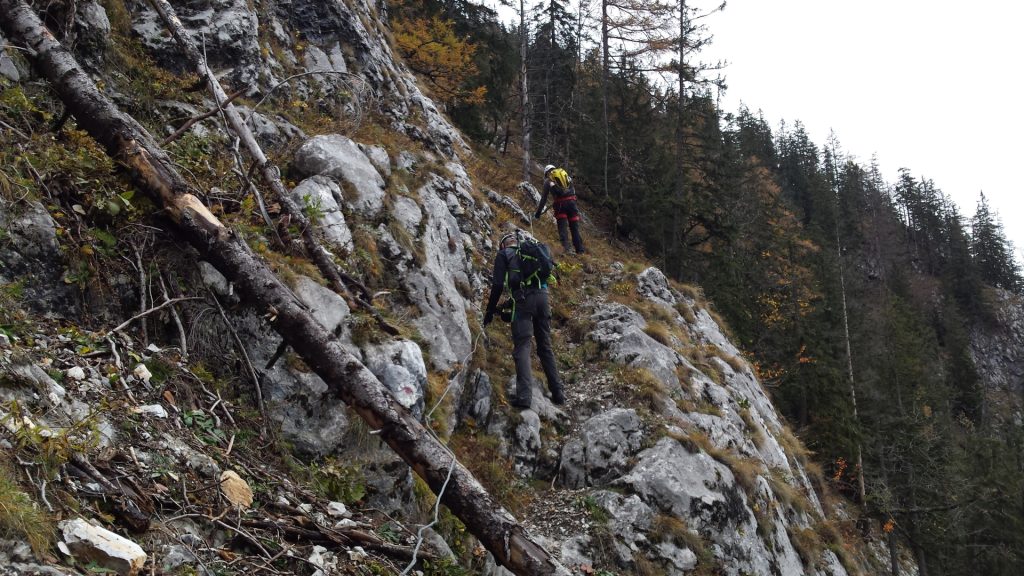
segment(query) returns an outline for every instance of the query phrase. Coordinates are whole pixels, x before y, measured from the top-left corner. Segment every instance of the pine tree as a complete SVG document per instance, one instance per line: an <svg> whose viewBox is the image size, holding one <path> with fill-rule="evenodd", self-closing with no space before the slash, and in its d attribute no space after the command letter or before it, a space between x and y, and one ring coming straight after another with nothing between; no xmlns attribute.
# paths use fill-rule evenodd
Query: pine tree
<svg viewBox="0 0 1024 576"><path fill-rule="evenodd" d="M1007 239L997 216L990 210L985 194L980 193L976 212L971 224L972 232L972 250L977 267L983 281L993 286L1019 292L1022 288L1021 272L1013 257L1012 247Z"/></svg>

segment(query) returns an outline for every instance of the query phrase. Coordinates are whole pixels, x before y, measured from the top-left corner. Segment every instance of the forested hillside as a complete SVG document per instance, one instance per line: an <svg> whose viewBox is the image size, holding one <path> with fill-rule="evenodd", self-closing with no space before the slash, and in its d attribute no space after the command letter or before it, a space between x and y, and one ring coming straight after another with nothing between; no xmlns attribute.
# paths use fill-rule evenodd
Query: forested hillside
<svg viewBox="0 0 1024 576"><path fill-rule="evenodd" d="M1000 311L1024 292L1021 270L994 208L982 194L975 206L957 207L934 181L903 168L897 182L886 182L875 163L864 165L845 154L839 134L823 144L812 142L798 119L774 128L752 109L721 110L715 104L729 72L701 59L701 47L714 33L714 20L681 2L514 2L518 20L503 28L495 15L468 2L403 3L395 16L411 24L433 17L445 19L475 48L475 70L462 76L464 91L487 89L483 101L449 100L451 117L475 138L516 157L528 135L528 151L541 162L568 166L591 219L608 224L615 243L639 243L670 277L700 285L756 360L759 375L826 470L865 511L911 541L924 574L1012 574L1024 568L1021 400L1024 388L1018 351L1004 356L1018 367L1009 379L978 368L1005 354L997 348L971 345L987 332L1021 333ZM526 85L516 76L525 46Z"/></svg>

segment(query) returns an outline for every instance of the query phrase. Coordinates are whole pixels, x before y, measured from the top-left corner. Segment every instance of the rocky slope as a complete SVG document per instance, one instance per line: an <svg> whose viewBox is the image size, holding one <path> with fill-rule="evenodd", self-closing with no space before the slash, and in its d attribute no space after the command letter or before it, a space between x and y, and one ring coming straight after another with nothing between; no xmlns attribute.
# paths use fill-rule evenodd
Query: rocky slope
<svg viewBox="0 0 1024 576"><path fill-rule="evenodd" d="M409 409L447 439L457 455L574 574L876 574L889 560L874 537L865 539L779 416L753 370L693 287L677 286L640 257L605 246L591 228L592 255L562 259L560 286L553 290L557 355L567 381L568 405L554 407L538 389L532 410L510 411L505 395L514 386L507 331L498 325L483 333L479 322L496 235L511 225L525 226L537 190L502 175L483 151L473 152L389 48L386 6L383 2L198 0L172 3L226 85L247 92L242 105L263 144L285 168L293 194L317 223L318 235L344 268L375 291L374 303L402 332L397 338L381 332L370 316L330 289L280 236L291 234L272 202L262 210L216 156L231 158L231 143L214 119L196 124L186 136L200 158L180 142L168 145L195 172L224 170L220 182L198 174L207 201L246 234L308 308ZM1 529L0 566L10 574L61 574L97 570L178 574L215 573L381 574L417 570L430 574L504 573L450 514L434 516L429 491L293 353L282 349L263 312L241 307L232 287L211 265L193 259L144 215L97 224L95 210L56 188L56 175L41 166L42 176L2 195L0 261L0 397L7 472L59 526L58 544L25 548L19 530ZM65 36L114 100L145 114L148 127L163 135L214 104L200 95L145 95L125 67L125 42L157 70L183 73L187 68L147 2L73 2L75 19L53 10ZM3 88L31 95L32 74L15 50L0 55ZM4 123L22 148L33 149L44 136L13 123L8 105ZM320 123L288 109L294 103L316 109ZM534 233L550 241L553 225L537 223Z"/></svg>

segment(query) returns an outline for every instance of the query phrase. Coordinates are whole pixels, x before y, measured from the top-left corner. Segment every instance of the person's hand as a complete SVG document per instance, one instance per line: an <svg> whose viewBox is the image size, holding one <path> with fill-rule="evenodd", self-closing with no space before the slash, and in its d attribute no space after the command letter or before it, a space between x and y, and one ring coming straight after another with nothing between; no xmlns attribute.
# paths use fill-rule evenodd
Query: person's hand
<svg viewBox="0 0 1024 576"><path fill-rule="evenodd" d="M493 319L493 311L488 310L485 314L483 320L483 326L486 327Z"/></svg>

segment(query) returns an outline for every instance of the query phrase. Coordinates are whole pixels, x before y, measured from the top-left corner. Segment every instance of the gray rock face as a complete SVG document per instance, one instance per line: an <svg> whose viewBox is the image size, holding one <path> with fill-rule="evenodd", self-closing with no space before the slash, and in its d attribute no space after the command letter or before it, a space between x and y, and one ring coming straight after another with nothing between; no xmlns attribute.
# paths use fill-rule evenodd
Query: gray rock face
<svg viewBox="0 0 1024 576"><path fill-rule="evenodd" d="M380 146L371 146L360 144L360 148L366 155L378 171L385 177L389 177L391 173L390 159L386 149Z"/></svg>
<svg viewBox="0 0 1024 576"><path fill-rule="evenodd" d="M6 40L1 32L0 35L0 75L14 82L18 82L22 76L15 62L2 46L6 44Z"/></svg>
<svg viewBox="0 0 1024 576"><path fill-rule="evenodd" d="M231 292L231 286L227 279L211 264L205 261L198 262L200 277L204 285L208 287L212 290L219 296L228 296Z"/></svg>
<svg viewBox="0 0 1024 576"><path fill-rule="evenodd" d="M611 359L627 366L646 369L668 387L669 391L679 391L679 385L675 367L685 360L671 348L660 343L644 332L646 322L639 313L621 304L612 303L603 305L597 309L591 317L598 324L588 337L606 347Z"/></svg>
<svg viewBox="0 0 1024 576"><path fill-rule="evenodd" d="M996 391L1019 395L1024 394L1024 299L1001 290L997 293L996 318L997 322L995 329L980 327L976 328L971 335L971 353L980 377L987 387Z"/></svg>
<svg viewBox="0 0 1024 576"><path fill-rule="evenodd" d="M532 477L537 465L537 457L541 447L540 429L541 423L538 414L531 410L524 410L519 413L520 421L515 425L512 436L514 467L516 475L523 478Z"/></svg>
<svg viewBox="0 0 1024 576"><path fill-rule="evenodd" d="M418 161L417 157L412 153L408 151L401 151L397 157L396 165L397 169L409 172L414 172Z"/></svg>
<svg viewBox="0 0 1024 576"><path fill-rule="evenodd" d="M637 275L637 292L642 296L652 301L664 304L668 306L673 306L677 303L677 298L669 284L667 277L658 269L654 267L650 267Z"/></svg>
<svg viewBox="0 0 1024 576"><path fill-rule="evenodd" d="M471 376L467 385L458 396L461 400L461 404L458 414L458 423L464 423L469 417L475 422L486 423L490 416L491 408L491 380L485 371L477 370Z"/></svg>
<svg viewBox="0 0 1024 576"><path fill-rule="evenodd" d="M672 438L661 439L654 447L640 453L635 467L618 481L619 485L626 486L646 503L663 513L682 518L721 548L724 556L731 559L725 572L738 575L744 573L771 574L774 558L757 534L757 523L749 509L746 497L739 488L730 469L702 452L691 453Z"/></svg>
<svg viewBox="0 0 1024 576"><path fill-rule="evenodd" d="M418 239L423 251L422 265L418 268L411 268L403 279L409 297L419 310L421 316L412 322L430 346L430 358L434 367L443 370L465 360L471 349L471 335L466 315L470 305L463 293L470 294L473 289L473 280L470 274L471 265L462 240L463 236L458 221L451 211L447 199L455 197L455 189L451 182L435 176L417 191L423 216L422 234Z"/></svg>
<svg viewBox="0 0 1024 576"><path fill-rule="evenodd" d="M289 24L289 28L294 31L301 37L317 44L327 44L341 40L348 42L356 41L361 43L365 43L354 30L353 25L350 21L351 16L344 4L340 2L325 2L314 0L279 0L275 5L277 16Z"/></svg>
<svg viewBox="0 0 1024 576"><path fill-rule="evenodd" d="M621 476L628 468L630 458L639 450L643 437L641 422L634 409L617 408L593 417L582 426L579 438L571 440L565 444L562 453L562 466L560 474L560 482L570 488L581 488L585 486L603 486Z"/></svg>
<svg viewBox="0 0 1024 576"><path fill-rule="evenodd" d="M294 202L305 208L307 215L311 215L315 225L327 242L329 248L345 254L349 253L353 250L352 234L346 222L345 217L337 201L342 197L341 189L336 182L324 176L313 176L303 181L291 191Z"/></svg>
<svg viewBox="0 0 1024 576"><path fill-rule="evenodd" d="M327 392L327 385L312 372L292 368L286 356L277 360L273 367L264 371L263 392L271 416L280 423L283 437L292 443L297 452L308 455L322 455L331 453L341 446L349 424L344 402ZM351 343L350 330L347 322L350 312L344 299L329 289L308 278L299 277L292 291L309 309L314 318L327 330L338 334L339 342L355 357L360 357L361 351ZM246 344L247 352L255 366L264 367L277 350L281 340L255 313L247 312L231 320L241 340Z"/></svg>
<svg viewBox="0 0 1024 576"><path fill-rule="evenodd" d="M79 312L76 295L72 288L62 280L64 271L63 260L56 234L55 223L43 206L33 202L14 206L0 206L0 229L5 231L5 239L0 244L0 284L18 282L22 293L22 301L27 307L48 317L74 316Z"/></svg>
<svg viewBox="0 0 1024 576"><path fill-rule="evenodd" d="M76 42L75 48L77 53L85 55L87 60L91 62L100 62L108 46L111 30L111 26L105 10L96 0L89 0L78 5L75 22Z"/></svg>
<svg viewBox="0 0 1024 576"><path fill-rule="evenodd" d="M531 220L531 216L527 214L519 204L511 198L500 194L491 190L485 190L488 200L496 204L503 205L516 214L524 225L528 225Z"/></svg>
<svg viewBox="0 0 1024 576"><path fill-rule="evenodd" d="M370 371L374 373L387 388L399 403L409 410L418 418L422 418L427 380L427 371L420 348L416 343L408 340L397 340L378 345L371 345L364 348L364 363Z"/></svg>
<svg viewBox="0 0 1024 576"><path fill-rule="evenodd" d="M243 105L236 105L242 118L246 121L260 145L266 149L282 148L290 142L297 139L302 140L306 138L305 133L300 129L283 118L279 116L273 118L252 110Z"/></svg>
<svg viewBox="0 0 1024 576"><path fill-rule="evenodd" d="M195 44L204 51L211 67L216 74L228 70L228 75L240 85L256 84L260 77L262 59L258 36L259 22L257 14L246 0L196 0L183 5L176 5L175 10L185 29L189 31ZM129 8L132 15L132 29L153 53L161 64L175 70L181 70L184 62L173 38L164 33L165 28L160 18L145 1L131 0Z"/></svg>
<svg viewBox="0 0 1024 576"><path fill-rule="evenodd" d="M379 213L383 206L385 182L373 165L357 144L345 136L334 134L330 135L315 136L308 141L297 151L294 162L294 168L303 176L323 175L348 184L353 191L354 198L345 198L354 210L370 218Z"/></svg>
<svg viewBox="0 0 1024 576"><path fill-rule="evenodd" d="M595 503L608 513L609 519L608 529L613 536L614 550L618 563L623 566L633 566L633 552L650 545L646 533L651 530L655 511L635 494L623 495L601 489L592 494Z"/></svg>
<svg viewBox="0 0 1024 576"><path fill-rule="evenodd" d="M519 195L519 197L515 199L517 203L530 207L535 207L539 202L541 197L541 193L534 185L529 182L523 181L518 184L516 188Z"/></svg>

